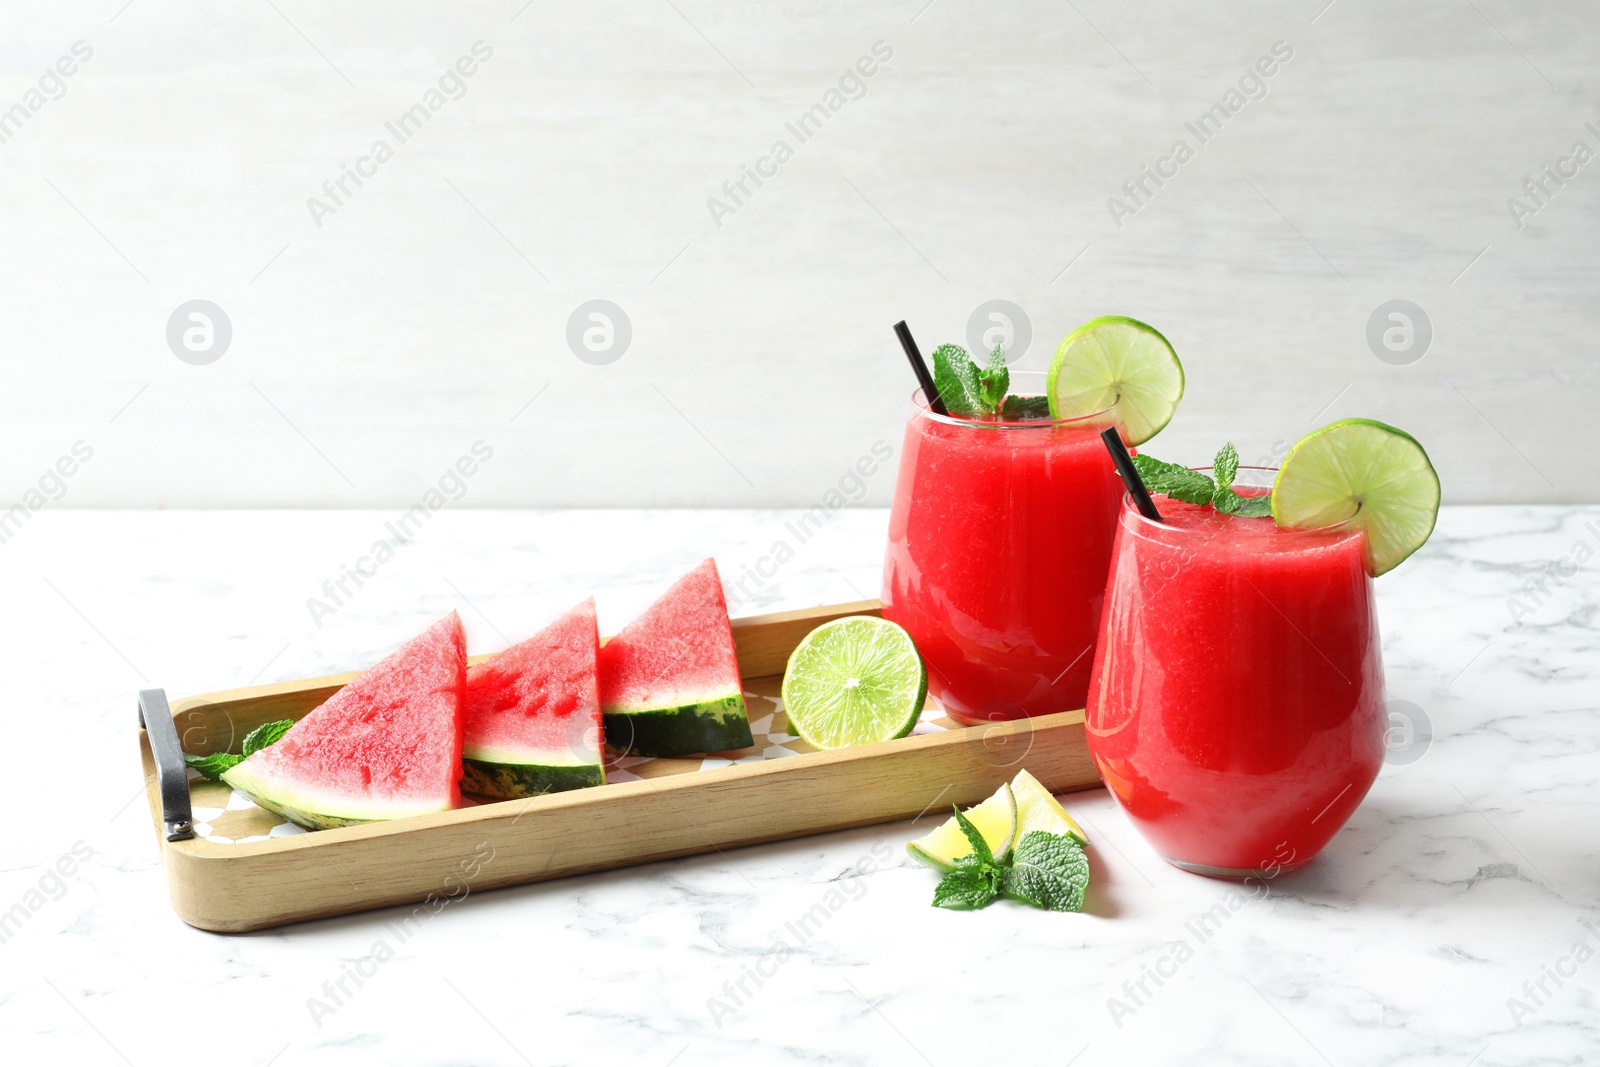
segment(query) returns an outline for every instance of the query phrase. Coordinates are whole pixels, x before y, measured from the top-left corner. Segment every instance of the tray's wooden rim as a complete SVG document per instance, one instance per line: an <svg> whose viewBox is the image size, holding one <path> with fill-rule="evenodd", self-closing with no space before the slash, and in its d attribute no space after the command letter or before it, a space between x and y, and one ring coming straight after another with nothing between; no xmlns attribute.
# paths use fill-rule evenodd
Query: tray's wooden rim
<svg viewBox="0 0 1600 1067"><path fill-rule="evenodd" d="M369 823L259 841L222 844L200 838L164 843L164 847L196 860L228 860L336 846L349 842L384 838L446 826L513 822L525 815L603 804L648 792L671 794L690 791L710 781L736 781L881 758L891 753L906 753L966 745L980 739L1006 743L1010 737L1083 722L1083 709L1044 716L958 728L832 751L801 753L786 757L612 784L597 790L577 790L516 801L503 801L387 822ZM341 686L362 672L349 672L194 695L171 702L173 718L199 709ZM810 628L836 617L880 613L880 601L866 600L733 619L735 637L800 624ZM139 732L150 814L161 837L162 813L160 789L146 732L142 727ZM470 657L469 663L492 658L492 654ZM772 676L764 673L746 676L746 680Z"/></svg>

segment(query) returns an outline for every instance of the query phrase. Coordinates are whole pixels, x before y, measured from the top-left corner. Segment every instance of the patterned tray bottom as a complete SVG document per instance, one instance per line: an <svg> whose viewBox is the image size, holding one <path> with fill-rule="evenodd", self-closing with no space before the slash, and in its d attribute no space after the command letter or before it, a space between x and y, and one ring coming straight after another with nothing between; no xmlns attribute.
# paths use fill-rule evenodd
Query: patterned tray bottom
<svg viewBox="0 0 1600 1067"><path fill-rule="evenodd" d="M797 755L816 750L787 731L787 722L779 692L782 677L747 679L745 697L755 743L751 748L701 757L681 758L656 758L607 755L606 776L608 784L665 776ZM191 769L189 777L196 834L215 843L243 843L310 832L260 807L225 784L207 780ZM948 718L931 700L912 734L927 734L957 728L961 725ZM464 794L465 805L472 806L493 801Z"/></svg>

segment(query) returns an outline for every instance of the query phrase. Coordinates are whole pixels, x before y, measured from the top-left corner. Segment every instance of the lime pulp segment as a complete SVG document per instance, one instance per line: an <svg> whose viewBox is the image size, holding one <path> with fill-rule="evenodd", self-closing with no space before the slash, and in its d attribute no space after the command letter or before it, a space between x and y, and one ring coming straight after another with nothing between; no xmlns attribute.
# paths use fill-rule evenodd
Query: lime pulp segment
<svg viewBox="0 0 1600 1067"><path fill-rule="evenodd" d="M1435 526L1441 495L1439 479L1421 444L1403 431L1375 420L1354 418L1337 421L1302 438L1283 459L1272 493L1273 518L1281 527L1314 528L1343 524L1364 530L1368 571L1376 577L1392 569L1423 545Z"/></svg>
<svg viewBox="0 0 1600 1067"><path fill-rule="evenodd" d="M872 616L849 616L822 624L807 635L790 656L780 691L791 731L818 749L832 749L898 738L909 734L920 716L926 698L927 674L911 637L897 624Z"/></svg>
<svg viewBox="0 0 1600 1067"><path fill-rule="evenodd" d="M1181 363L1169 342L1151 326L1124 316L1108 316L1094 319L1070 333L1059 346L1048 374L1047 390L1052 418L1066 419L1112 409L1128 445L1146 442L1169 423L1183 395L1185 382Z"/></svg>

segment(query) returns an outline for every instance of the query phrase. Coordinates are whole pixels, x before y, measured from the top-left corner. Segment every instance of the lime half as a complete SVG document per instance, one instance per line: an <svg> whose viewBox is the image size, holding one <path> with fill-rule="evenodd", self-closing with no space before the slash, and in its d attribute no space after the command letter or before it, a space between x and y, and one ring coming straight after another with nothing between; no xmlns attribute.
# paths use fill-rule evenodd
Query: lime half
<svg viewBox="0 0 1600 1067"><path fill-rule="evenodd" d="M1081 841L1087 842L1086 836L1076 822L1056 800L1054 796L1026 770L1020 770L1010 784L1018 809L1018 840L1027 833L1035 830L1057 835L1074 835Z"/></svg>
<svg viewBox="0 0 1600 1067"><path fill-rule="evenodd" d="M1073 331L1061 342L1048 373L1047 390L1052 418L1064 419L1112 408L1127 443L1135 446L1150 439L1169 423L1184 392L1185 377L1176 353L1164 337L1151 326L1124 316L1108 316L1095 319Z"/></svg>
<svg viewBox="0 0 1600 1067"><path fill-rule="evenodd" d="M1019 835L1019 804L1009 784L1003 784L996 793L981 803L962 813L977 828L997 860L1004 860ZM972 847L953 815L930 833L907 844L907 851L914 858L938 870L946 872L955 869L957 859L972 852Z"/></svg>
<svg viewBox="0 0 1600 1067"><path fill-rule="evenodd" d="M848 616L822 624L807 634L790 656L780 691L791 730L817 749L833 749L897 738L910 734L924 708L928 677L918 650L905 630L892 622L873 616Z"/></svg>
<svg viewBox="0 0 1600 1067"><path fill-rule="evenodd" d="M1272 491L1272 515L1280 527L1317 528L1341 523L1365 530L1368 571L1375 577L1392 569L1423 545L1435 526L1441 495L1439 479L1420 443L1399 429L1374 420L1351 417L1314 431L1296 443L1283 460Z"/></svg>

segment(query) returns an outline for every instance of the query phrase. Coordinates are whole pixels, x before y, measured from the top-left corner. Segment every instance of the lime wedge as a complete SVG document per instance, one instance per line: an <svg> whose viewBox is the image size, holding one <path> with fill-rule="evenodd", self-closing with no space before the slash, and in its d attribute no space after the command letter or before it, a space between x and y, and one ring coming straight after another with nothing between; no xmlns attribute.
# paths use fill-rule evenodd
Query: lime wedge
<svg viewBox="0 0 1600 1067"><path fill-rule="evenodd" d="M1151 438L1169 423L1184 392L1185 381L1182 367L1170 343L1153 327L1125 316L1106 316L1092 320L1069 334L1060 344L1048 373L1047 392L1052 416L1060 420L1112 408L1127 444L1135 446Z"/></svg>
<svg viewBox="0 0 1600 1067"><path fill-rule="evenodd" d="M875 616L850 616L824 623L805 636L790 656L780 691L791 731L818 749L833 749L903 737L910 733L920 716L926 699L927 673L911 637L900 626Z"/></svg>
<svg viewBox="0 0 1600 1067"><path fill-rule="evenodd" d="M1087 837L1075 821L1046 789L1027 770L1020 770L1010 784L1018 809L1017 840L1027 833L1036 830L1056 835L1072 834L1086 843Z"/></svg>
<svg viewBox="0 0 1600 1067"><path fill-rule="evenodd" d="M1056 835L1073 834L1082 841L1088 840L1080 827L1047 790L1027 770L1020 770L1011 782L1002 786L989 798L963 813L981 832L998 859L1028 832L1037 830ZM953 816L932 832L908 844L908 852L918 860L942 871L953 870L957 860L971 852L971 847Z"/></svg>
<svg viewBox="0 0 1600 1067"><path fill-rule="evenodd" d="M1007 857L1019 830L1018 803L1009 784L1004 784L994 795L963 813L982 835L997 860ZM907 844L907 851L914 858L938 870L946 872L954 869L957 859L972 852L972 847L953 816L930 833Z"/></svg>
<svg viewBox="0 0 1600 1067"><path fill-rule="evenodd" d="M1392 569L1424 544L1434 528L1440 502L1440 481L1423 448L1413 437L1394 427L1373 420L1356 418L1341 420L1310 433L1295 444L1283 460L1272 491L1272 515L1280 527L1313 528L1345 524L1365 531L1368 572L1376 577Z"/></svg>

